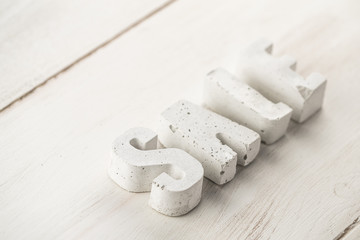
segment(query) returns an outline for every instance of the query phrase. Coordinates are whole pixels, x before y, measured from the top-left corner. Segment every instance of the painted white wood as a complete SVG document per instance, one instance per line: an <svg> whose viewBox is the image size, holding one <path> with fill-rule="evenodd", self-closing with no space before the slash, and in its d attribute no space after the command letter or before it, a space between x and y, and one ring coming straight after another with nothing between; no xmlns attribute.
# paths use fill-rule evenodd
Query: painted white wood
<svg viewBox="0 0 360 240"><path fill-rule="evenodd" d="M356 219L339 234L334 240L356 240L360 238L360 216Z"/></svg>
<svg viewBox="0 0 360 240"><path fill-rule="evenodd" d="M292 118L296 121L301 123L307 119L320 109L322 105L325 92L326 80L320 73L312 73L306 79L294 71L296 66L296 62L292 57L286 56L280 58L276 58L270 55L272 50L272 44L269 40L261 39L253 43L240 54L238 65L237 73L244 81L257 90L267 98L276 103L282 102L288 105L293 109Z"/></svg>
<svg viewBox="0 0 360 240"><path fill-rule="evenodd" d="M2 0L0 6L0 110L30 91L35 87L62 71L93 50L130 28L144 17L164 4L166 0L135 1L117 0L57 0L53 1L39 0Z"/></svg>
<svg viewBox="0 0 360 240"><path fill-rule="evenodd" d="M358 1L279 1L248 1L195 1L186 0L176 2L120 38L38 89L19 102L0 113L0 233L2 239L207 239L301 239L332 240L360 215L360 160L360 127L359 94L360 38ZM261 35L273 40L277 46L273 56L288 54L298 58L298 72L305 76L316 69L327 76L328 82L322 110L302 124L291 123L285 136L273 145L263 145L255 161L245 168L239 166L235 179L222 187L204 179L201 203L184 217L172 218L157 213L146 205L150 193L130 193L116 186L107 175L109 148L116 137L131 127L143 126L155 129L160 113L173 102L185 98L200 103L204 76L212 69L223 65L224 58L229 55L230 45L244 46Z"/></svg>
<svg viewBox="0 0 360 240"><path fill-rule="evenodd" d="M232 180L236 172L236 165L239 164L245 166L249 164L254 160L260 149L260 138L259 134L226 118L183 99L168 107L165 111L161 113L158 130L157 129L159 140L165 147L179 148L184 150L201 162L205 172L206 177L218 184L224 184Z"/></svg>
<svg viewBox="0 0 360 240"><path fill-rule="evenodd" d="M360 226L358 223L356 227L355 225L354 228L350 229L349 232L346 233L343 238L335 239L338 240L356 240L360 239Z"/></svg>
<svg viewBox="0 0 360 240"><path fill-rule="evenodd" d="M203 101L205 106L213 111L226 117L257 132L261 137L261 141L268 144L272 144L285 134L289 124L290 118L293 110L285 104L281 103L274 104L248 85L241 79L236 77L227 71L221 68L212 71L207 75L204 82Z"/></svg>
<svg viewBox="0 0 360 240"><path fill-rule="evenodd" d="M156 133L146 128L133 128L128 130L115 140L111 153L111 163L108 171L110 178L123 188L132 192L146 192L151 190L149 205L157 211L165 215L172 216L180 216L186 214L198 205L201 199L202 186L204 171L200 163L194 158L183 150L177 149L157 149L158 142Z"/></svg>

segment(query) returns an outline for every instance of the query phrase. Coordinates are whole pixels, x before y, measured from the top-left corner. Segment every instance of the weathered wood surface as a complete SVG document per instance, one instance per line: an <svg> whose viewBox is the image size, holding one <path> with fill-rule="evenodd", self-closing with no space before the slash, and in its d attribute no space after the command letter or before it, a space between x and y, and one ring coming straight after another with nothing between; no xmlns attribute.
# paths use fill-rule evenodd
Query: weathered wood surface
<svg viewBox="0 0 360 240"><path fill-rule="evenodd" d="M334 239L360 215L360 94L360 56L359 2L355 1L302 1L291 3L287 1L251 2L227 1L198 1L185 0L176 2L38 89L0 114L0 221L0 236L4 239L120 239ZM150 194L134 194L121 189L109 179L106 172L111 144L118 135L131 127L143 126L155 129L161 112L168 106L179 99L184 98L200 102L203 78L209 70L224 64L224 58L234 44L240 47L261 36L265 36L275 41L275 55L288 54L298 59L298 71L305 76L316 70L328 77L328 82L323 109L303 124L292 123L285 137L270 146L262 145L260 153L253 163L245 168L240 168L232 182L220 187L207 180L204 181L203 196L200 205L186 216L175 218L163 216L146 205Z"/></svg>
<svg viewBox="0 0 360 240"><path fill-rule="evenodd" d="M129 1L107 0L102 1L92 0L62 0L51 1L41 0L5 0L0 2L0 110L36 87L91 53L105 44L110 40L117 37L160 7L164 4L167 0Z"/></svg>
<svg viewBox="0 0 360 240"><path fill-rule="evenodd" d="M355 219L353 223L352 223L343 230L335 239L336 240L355 240L359 239L360 235L360 217L357 217L359 218Z"/></svg>

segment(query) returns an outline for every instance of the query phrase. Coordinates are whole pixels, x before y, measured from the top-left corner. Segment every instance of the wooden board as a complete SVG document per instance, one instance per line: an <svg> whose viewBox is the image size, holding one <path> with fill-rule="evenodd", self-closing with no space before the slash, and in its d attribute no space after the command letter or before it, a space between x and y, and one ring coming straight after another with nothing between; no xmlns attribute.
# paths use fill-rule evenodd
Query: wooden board
<svg viewBox="0 0 360 240"><path fill-rule="evenodd" d="M351 224L340 233L335 239L336 240L355 240L359 239L360 235L360 217L356 218L352 224Z"/></svg>
<svg viewBox="0 0 360 240"><path fill-rule="evenodd" d="M360 33L357 1L303 1L296 3L285 1L271 1L258 5L254 2L224 1L185 1L178 1L102 49L93 54L0 114L0 221L0 238L8 239L185 239L334 239L360 215L360 118L359 95ZM204 75L213 68L223 64L233 46L240 48L262 35L275 40L275 55L288 54L297 58L299 72L305 75L317 70L329 77L323 110L301 125L292 123L285 137L275 144L268 146L263 145L257 159L248 167L240 168L234 180L221 187L205 179L202 200L199 206L186 216L175 218L163 216L147 206L149 193L135 194L121 189L108 178L106 172L111 144L119 134L131 127L142 126L156 129L158 115L165 108L179 99L184 98L199 102L201 98L201 86Z"/></svg>
<svg viewBox="0 0 360 240"><path fill-rule="evenodd" d="M93 0L89 1L81 0L50 1L42 0L38 1L32 0L6 0L0 2L0 110L36 87L70 66L80 59L106 44L110 40L117 37L145 19L164 4L167 0L133 1L125 1L111 0L99 1Z"/></svg>

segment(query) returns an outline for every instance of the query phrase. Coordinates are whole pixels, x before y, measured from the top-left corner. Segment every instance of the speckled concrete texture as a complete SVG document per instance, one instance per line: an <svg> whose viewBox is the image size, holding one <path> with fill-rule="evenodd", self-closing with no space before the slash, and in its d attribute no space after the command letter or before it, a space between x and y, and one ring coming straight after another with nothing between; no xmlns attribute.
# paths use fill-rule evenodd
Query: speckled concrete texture
<svg viewBox="0 0 360 240"><path fill-rule="evenodd" d="M168 216L179 216L187 213L197 206L201 199L201 195L204 171L200 163L186 152L179 149L157 149L157 136L155 132L145 128L134 128L129 130L117 138L113 144L111 155L111 162L108 171L110 178L123 188L132 192L146 192L151 190L149 205L157 211Z"/></svg>
<svg viewBox="0 0 360 240"><path fill-rule="evenodd" d="M258 153L260 146L260 138L259 134L224 117L185 100L180 100L164 111L161 115L158 132L160 142L166 147L176 147L184 150L200 161L204 168L206 177L218 184L223 184L232 180L235 174L237 163L245 166L252 162Z"/></svg>

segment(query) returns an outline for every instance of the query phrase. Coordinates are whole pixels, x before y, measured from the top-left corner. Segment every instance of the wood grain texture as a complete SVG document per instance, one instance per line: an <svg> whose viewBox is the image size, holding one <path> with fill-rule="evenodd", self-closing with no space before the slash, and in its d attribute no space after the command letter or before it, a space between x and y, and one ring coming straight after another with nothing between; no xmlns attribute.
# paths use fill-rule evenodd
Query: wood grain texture
<svg viewBox="0 0 360 240"><path fill-rule="evenodd" d="M127 1L109 0L101 1L93 0L89 1L83 0L48 1L42 0L38 1L32 0L6 0L0 2L0 110L55 75L86 55L100 47L105 43L123 32L165 3L165 0L136 1Z"/></svg>
<svg viewBox="0 0 360 240"><path fill-rule="evenodd" d="M356 219L339 234L334 240L355 240L360 239L360 217L359 217Z"/></svg>
<svg viewBox="0 0 360 240"><path fill-rule="evenodd" d="M303 1L296 3L281 0L257 3L238 1L198 1L184 0L175 3L41 87L0 114L0 209L0 237L4 239L261 239L333 239L360 215L360 113L359 100L360 51L359 6L358 1ZM240 48L261 36L266 36L275 41L275 55L288 54L298 59L298 71L305 76L316 70L327 76L328 82L323 109L303 124L292 123L285 137L275 144L262 147L259 155L251 165L240 169L232 182L220 187L205 179L202 200L199 206L186 216L175 218L163 216L146 205L150 194L130 193L116 186L106 175L111 143L118 135L131 127L144 126L155 130L160 112L177 100L183 98L199 102L201 98L201 87L205 74L212 69L223 65L233 46Z"/></svg>

